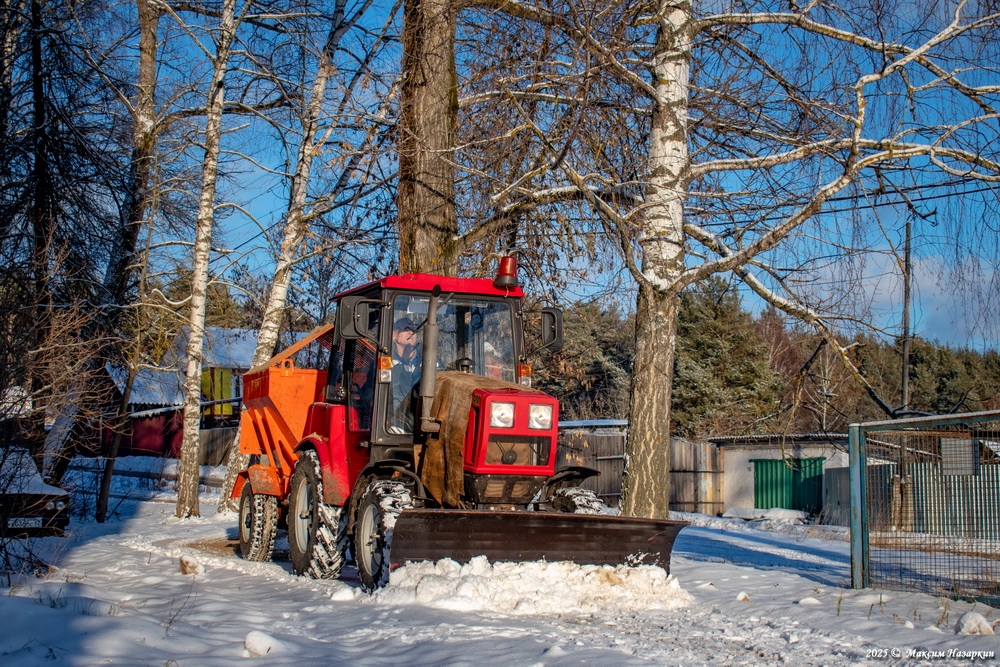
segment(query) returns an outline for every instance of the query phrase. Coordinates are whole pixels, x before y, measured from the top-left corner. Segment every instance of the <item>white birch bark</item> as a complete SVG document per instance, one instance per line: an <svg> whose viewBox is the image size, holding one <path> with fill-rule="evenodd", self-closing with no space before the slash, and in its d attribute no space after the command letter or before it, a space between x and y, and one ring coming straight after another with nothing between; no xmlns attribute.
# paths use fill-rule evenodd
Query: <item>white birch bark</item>
<svg viewBox="0 0 1000 667"><path fill-rule="evenodd" d="M661 518L666 516L669 509L670 403L677 324L678 279L684 268L683 206L688 174L687 114L693 23L691 2L660 4L660 17L652 64L654 97L648 156L648 182L639 240L642 254L636 316L636 355L634 363L629 427L626 445L626 475L623 481L622 511L625 515Z"/></svg>
<svg viewBox="0 0 1000 667"><path fill-rule="evenodd" d="M213 74L208 92L202 185L196 224L189 323L189 336L186 349L187 360L184 386L183 435L175 516L182 518L200 515L198 492L200 477L199 465L201 381L207 293L212 228L214 216L225 91L225 78L232 46L239 23L236 16L236 0L223 0L215 54L213 58Z"/></svg>

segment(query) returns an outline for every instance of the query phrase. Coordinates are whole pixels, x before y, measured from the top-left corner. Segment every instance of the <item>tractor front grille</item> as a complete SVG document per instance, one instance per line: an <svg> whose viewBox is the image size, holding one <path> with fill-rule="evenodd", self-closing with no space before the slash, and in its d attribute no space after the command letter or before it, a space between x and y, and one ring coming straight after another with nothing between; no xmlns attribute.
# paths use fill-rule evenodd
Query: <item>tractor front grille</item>
<svg viewBox="0 0 1000 667"><path fill-rule="evenodd" d="M539 436L509 435L491 434L488 441L484 464L491 465L548 466L552 442L551 437Z"/></svg>
<svg viewBox="0 0 1000 667"><path fill-rule="evenodd" d="M479 506L496 506L527 505L533 499L543 486L546 480L544 476L479 475L467 473L465 477L465 491L469 501Z"/></svg>

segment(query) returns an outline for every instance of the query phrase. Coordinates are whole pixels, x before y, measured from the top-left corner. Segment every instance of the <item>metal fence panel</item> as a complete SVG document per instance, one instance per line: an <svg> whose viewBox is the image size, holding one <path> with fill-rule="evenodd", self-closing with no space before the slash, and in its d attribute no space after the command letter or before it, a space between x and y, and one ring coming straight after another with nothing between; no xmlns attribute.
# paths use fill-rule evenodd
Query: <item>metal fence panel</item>
<svg viewBox="0 0 1000 667"><path fill-rule="evenodd" d="M815 513L821 512L822 503L823 462L826 460L822 457L812 457L810 458L801 458L794 462L795 468L795 484L793 488L793 508Z"/></svg>
<svg viewBox="0 0 1000 667"><path fill-rule="evenodd" d="M782 508L818 513L822 509L823 457L789 459L750 459L754 466L754 493L755 507L759 509Z"/></svg>
<svg viewBox="0 0 1000 667"><path fill-rule="evenodd" d="M822 515L822 523L830 525L849 526L850 500L850 481L848 468L827 468L824 473L824 495Z"/></svg>
<svg viewBox="0 0 1000 667"><path fill-rule="evenodd" d="M852 580L855 587L876 586L979 599L992 603L1000 600L1000 411L853 425L852 460L852 488L861 489L857 502L852 497ZM860 457L859 465L854 465L854 456Z"/></svg>

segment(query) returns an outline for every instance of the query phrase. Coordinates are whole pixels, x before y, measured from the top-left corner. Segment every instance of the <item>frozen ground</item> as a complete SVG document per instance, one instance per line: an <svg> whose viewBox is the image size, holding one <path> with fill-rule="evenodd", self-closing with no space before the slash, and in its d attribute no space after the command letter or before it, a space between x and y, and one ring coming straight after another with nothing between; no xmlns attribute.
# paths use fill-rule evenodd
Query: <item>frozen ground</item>
<svg viewBox="0 0 1000 667"><path fill-rule="evenodd" d="M778 662L795 665L890 663L963 664L992 661L1000 648L1000 635L956 635L956 626L969 631L992 628L1000 613L989 607L919 594L849 589L849 549L843 529L764 523L691 515L679 516L694 523L677 538L670 577L655 568L584 568L562 564L422 564L397 570L389 587L372 597L361 592L350 567L341 581L321 582L291 575L286 553L272 563L248 563L235 556L235 516L214 514L217 496L202 495L203 518L183 521L172 518L174 496L167 490L146 489L142 501L122 500L115 520L103 525L76 520L67 539L47 538L36 544L56 568L43 578L22 579L0 596L0 664L226 665L255 657L260 664L439 665L743 665Z"/></svg>

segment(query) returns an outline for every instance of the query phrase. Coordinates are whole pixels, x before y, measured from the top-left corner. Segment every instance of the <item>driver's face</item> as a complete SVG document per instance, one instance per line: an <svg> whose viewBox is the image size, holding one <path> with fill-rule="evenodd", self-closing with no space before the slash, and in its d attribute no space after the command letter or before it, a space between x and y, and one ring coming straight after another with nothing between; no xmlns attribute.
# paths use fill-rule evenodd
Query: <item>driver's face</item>
<svg viewBox="0 0 1000 667"><path fill-rule="evenodd" d="M406 329L394 332L393 339L396 344L397 348L400 352L406 351L414 348L417 341L417 336L416 332Z"/></svg>

